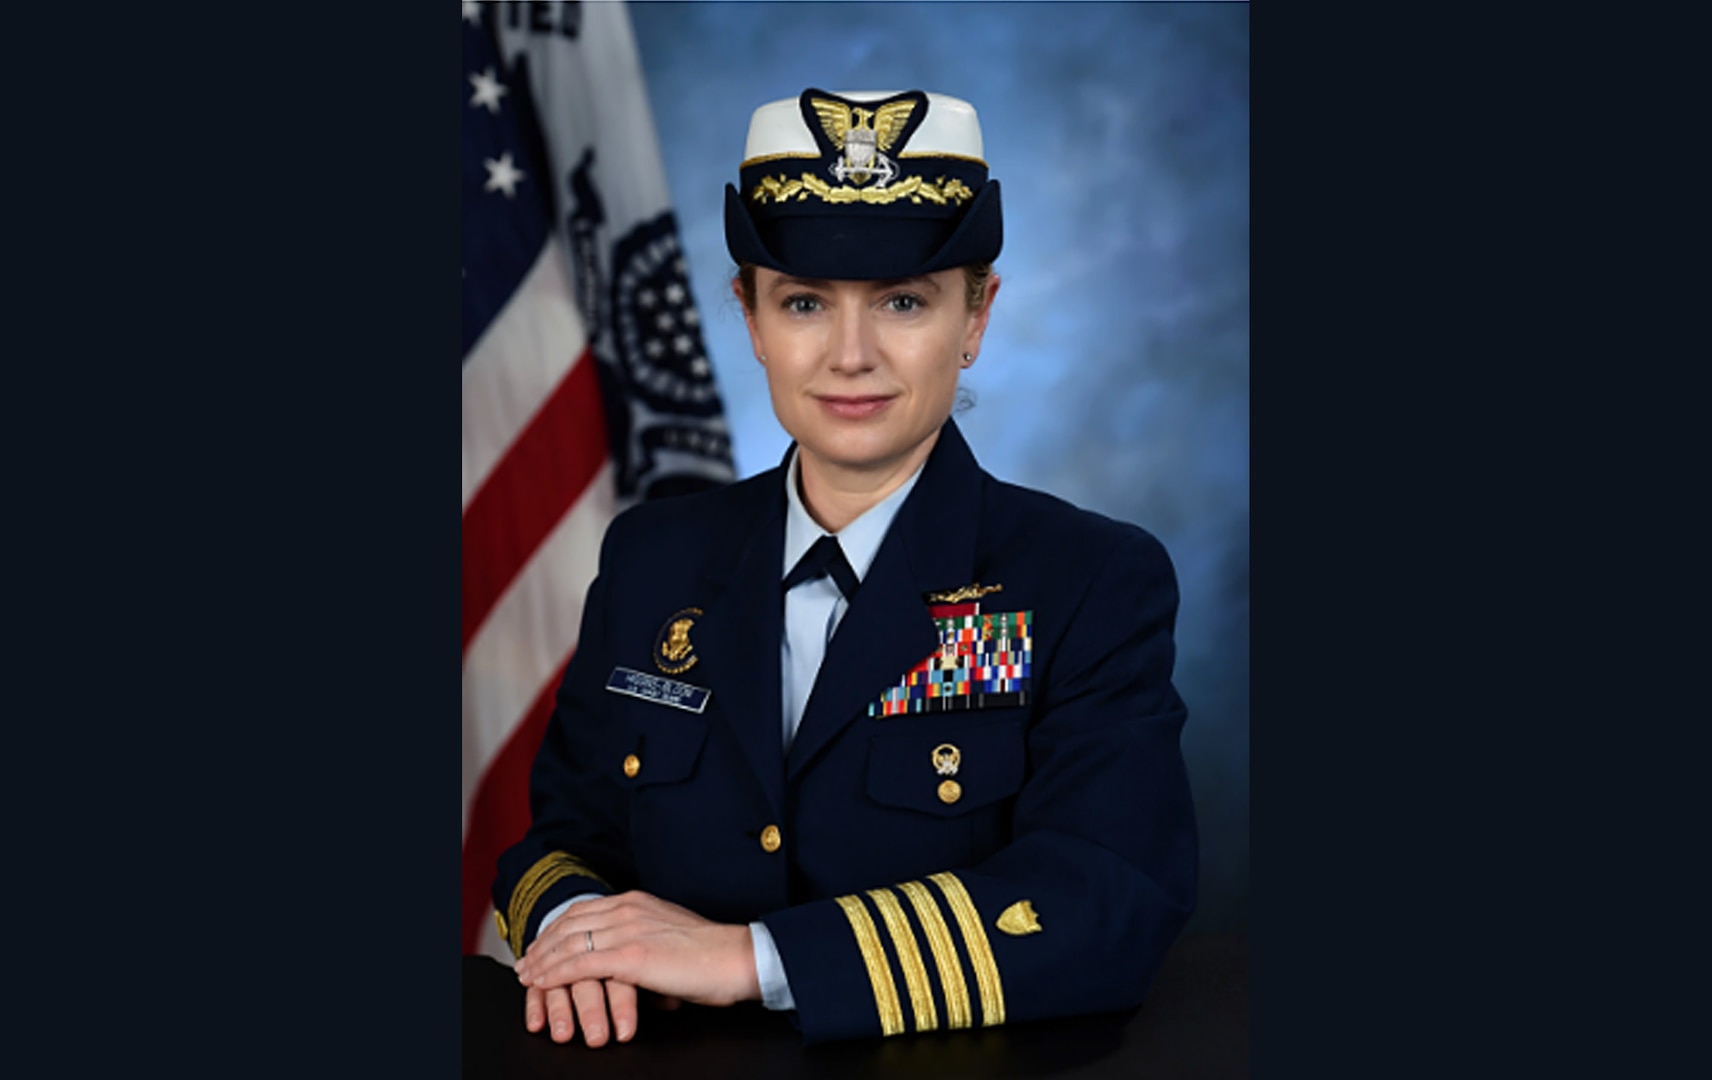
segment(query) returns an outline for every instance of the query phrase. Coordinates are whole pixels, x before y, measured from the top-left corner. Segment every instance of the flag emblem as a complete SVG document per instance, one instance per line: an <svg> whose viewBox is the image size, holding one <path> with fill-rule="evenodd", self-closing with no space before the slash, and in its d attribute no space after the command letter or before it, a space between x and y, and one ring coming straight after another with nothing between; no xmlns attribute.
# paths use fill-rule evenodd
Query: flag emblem
<svg viewBox="0 0 1712 1080"><path fill-rule="evenodd" d="M530 765L555 710L556 690L578 642L583 608L607 525L619 511L636 502L714 487L734 479L727 429L689 280L625 4L524 4L462 4L462 59L460 77L462 161L462 618L463 950L511 960L521 926L513 911L488 919L497 860L530 826ZM633 672L613 691L699 712L708 692L655 674ZM658 655L680 672L695 662L693 621L662 635Z"/></svg>

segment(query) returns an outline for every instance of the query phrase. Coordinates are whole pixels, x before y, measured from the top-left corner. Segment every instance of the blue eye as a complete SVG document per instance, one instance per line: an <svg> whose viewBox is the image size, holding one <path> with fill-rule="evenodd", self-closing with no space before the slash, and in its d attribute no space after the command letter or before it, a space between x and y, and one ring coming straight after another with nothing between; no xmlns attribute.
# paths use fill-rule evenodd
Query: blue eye
<svg viewBox="0 0 1712 1080"><path fill-rule="evenodd" d="M920 296L909 293L901 293L888 298L886 304L891 310L901 313L907 313L919 310L925 303Z"/></svg>
<svg viewBox="0 0 1712 1080"><path fill-rule="evenodd" d="M785 299L783 306L786 311L793 314L810 314L820 309L820 301L816 297L806 294L795 294Z"/></svg>

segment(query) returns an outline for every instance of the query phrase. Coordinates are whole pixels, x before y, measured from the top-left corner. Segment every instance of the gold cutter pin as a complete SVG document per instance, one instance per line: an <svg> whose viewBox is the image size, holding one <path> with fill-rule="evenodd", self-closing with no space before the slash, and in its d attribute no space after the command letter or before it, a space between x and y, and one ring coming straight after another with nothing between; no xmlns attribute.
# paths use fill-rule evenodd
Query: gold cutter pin
<svg viewBox="0 0 1712 1080"><path fill-rule="evenodd" d="M939 785L938 794L941 801L949 805L958 801L961 796L961 784L950 778L956 775L960 767L961 757L960 750L954 745L948 743L937 746L932 753L932 760L937 774L947 778Z"/></svg>

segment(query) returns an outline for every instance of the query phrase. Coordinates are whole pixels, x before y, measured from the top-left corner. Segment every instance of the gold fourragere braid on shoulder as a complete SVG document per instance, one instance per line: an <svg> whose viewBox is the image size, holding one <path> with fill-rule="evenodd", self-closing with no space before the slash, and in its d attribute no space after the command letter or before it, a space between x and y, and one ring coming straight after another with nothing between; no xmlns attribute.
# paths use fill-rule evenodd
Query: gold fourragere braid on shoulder
<svg viewBox="0 0 1712 1080"><path fill-rule="evenodd" d="M501 930L515 956L521 957L523 953L523 938L526 932L528 920L535 905L550 888L567 877L580 876L588 878L610 890L611 886L579 859L562 852L552 852L536 862L522 876L513 891L505 921Z"/></svg>
<svg viewBox="0 0 1712 1080"><path fill-rule="evenodd" d="M996 1026L1005 1022L1005 1004L999 972L978 911L964 886L954 874L943 872L930 875L928 879L936 884L944 894L961 929L966 949L975 973L983 1009L983 1026Z"/></svg>

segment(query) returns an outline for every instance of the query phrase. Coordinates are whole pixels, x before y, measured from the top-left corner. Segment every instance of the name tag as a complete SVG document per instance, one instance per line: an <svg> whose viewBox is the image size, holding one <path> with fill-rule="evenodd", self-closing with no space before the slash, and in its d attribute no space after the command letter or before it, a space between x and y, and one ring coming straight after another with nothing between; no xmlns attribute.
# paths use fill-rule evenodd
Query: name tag
<svg viewBox="0 0 1712 1080"><path fill-rule="evenodd" d="M708 689L622 667L616 667L609 677L606 690L700 714L704 709L712 693Z"/></svg>

